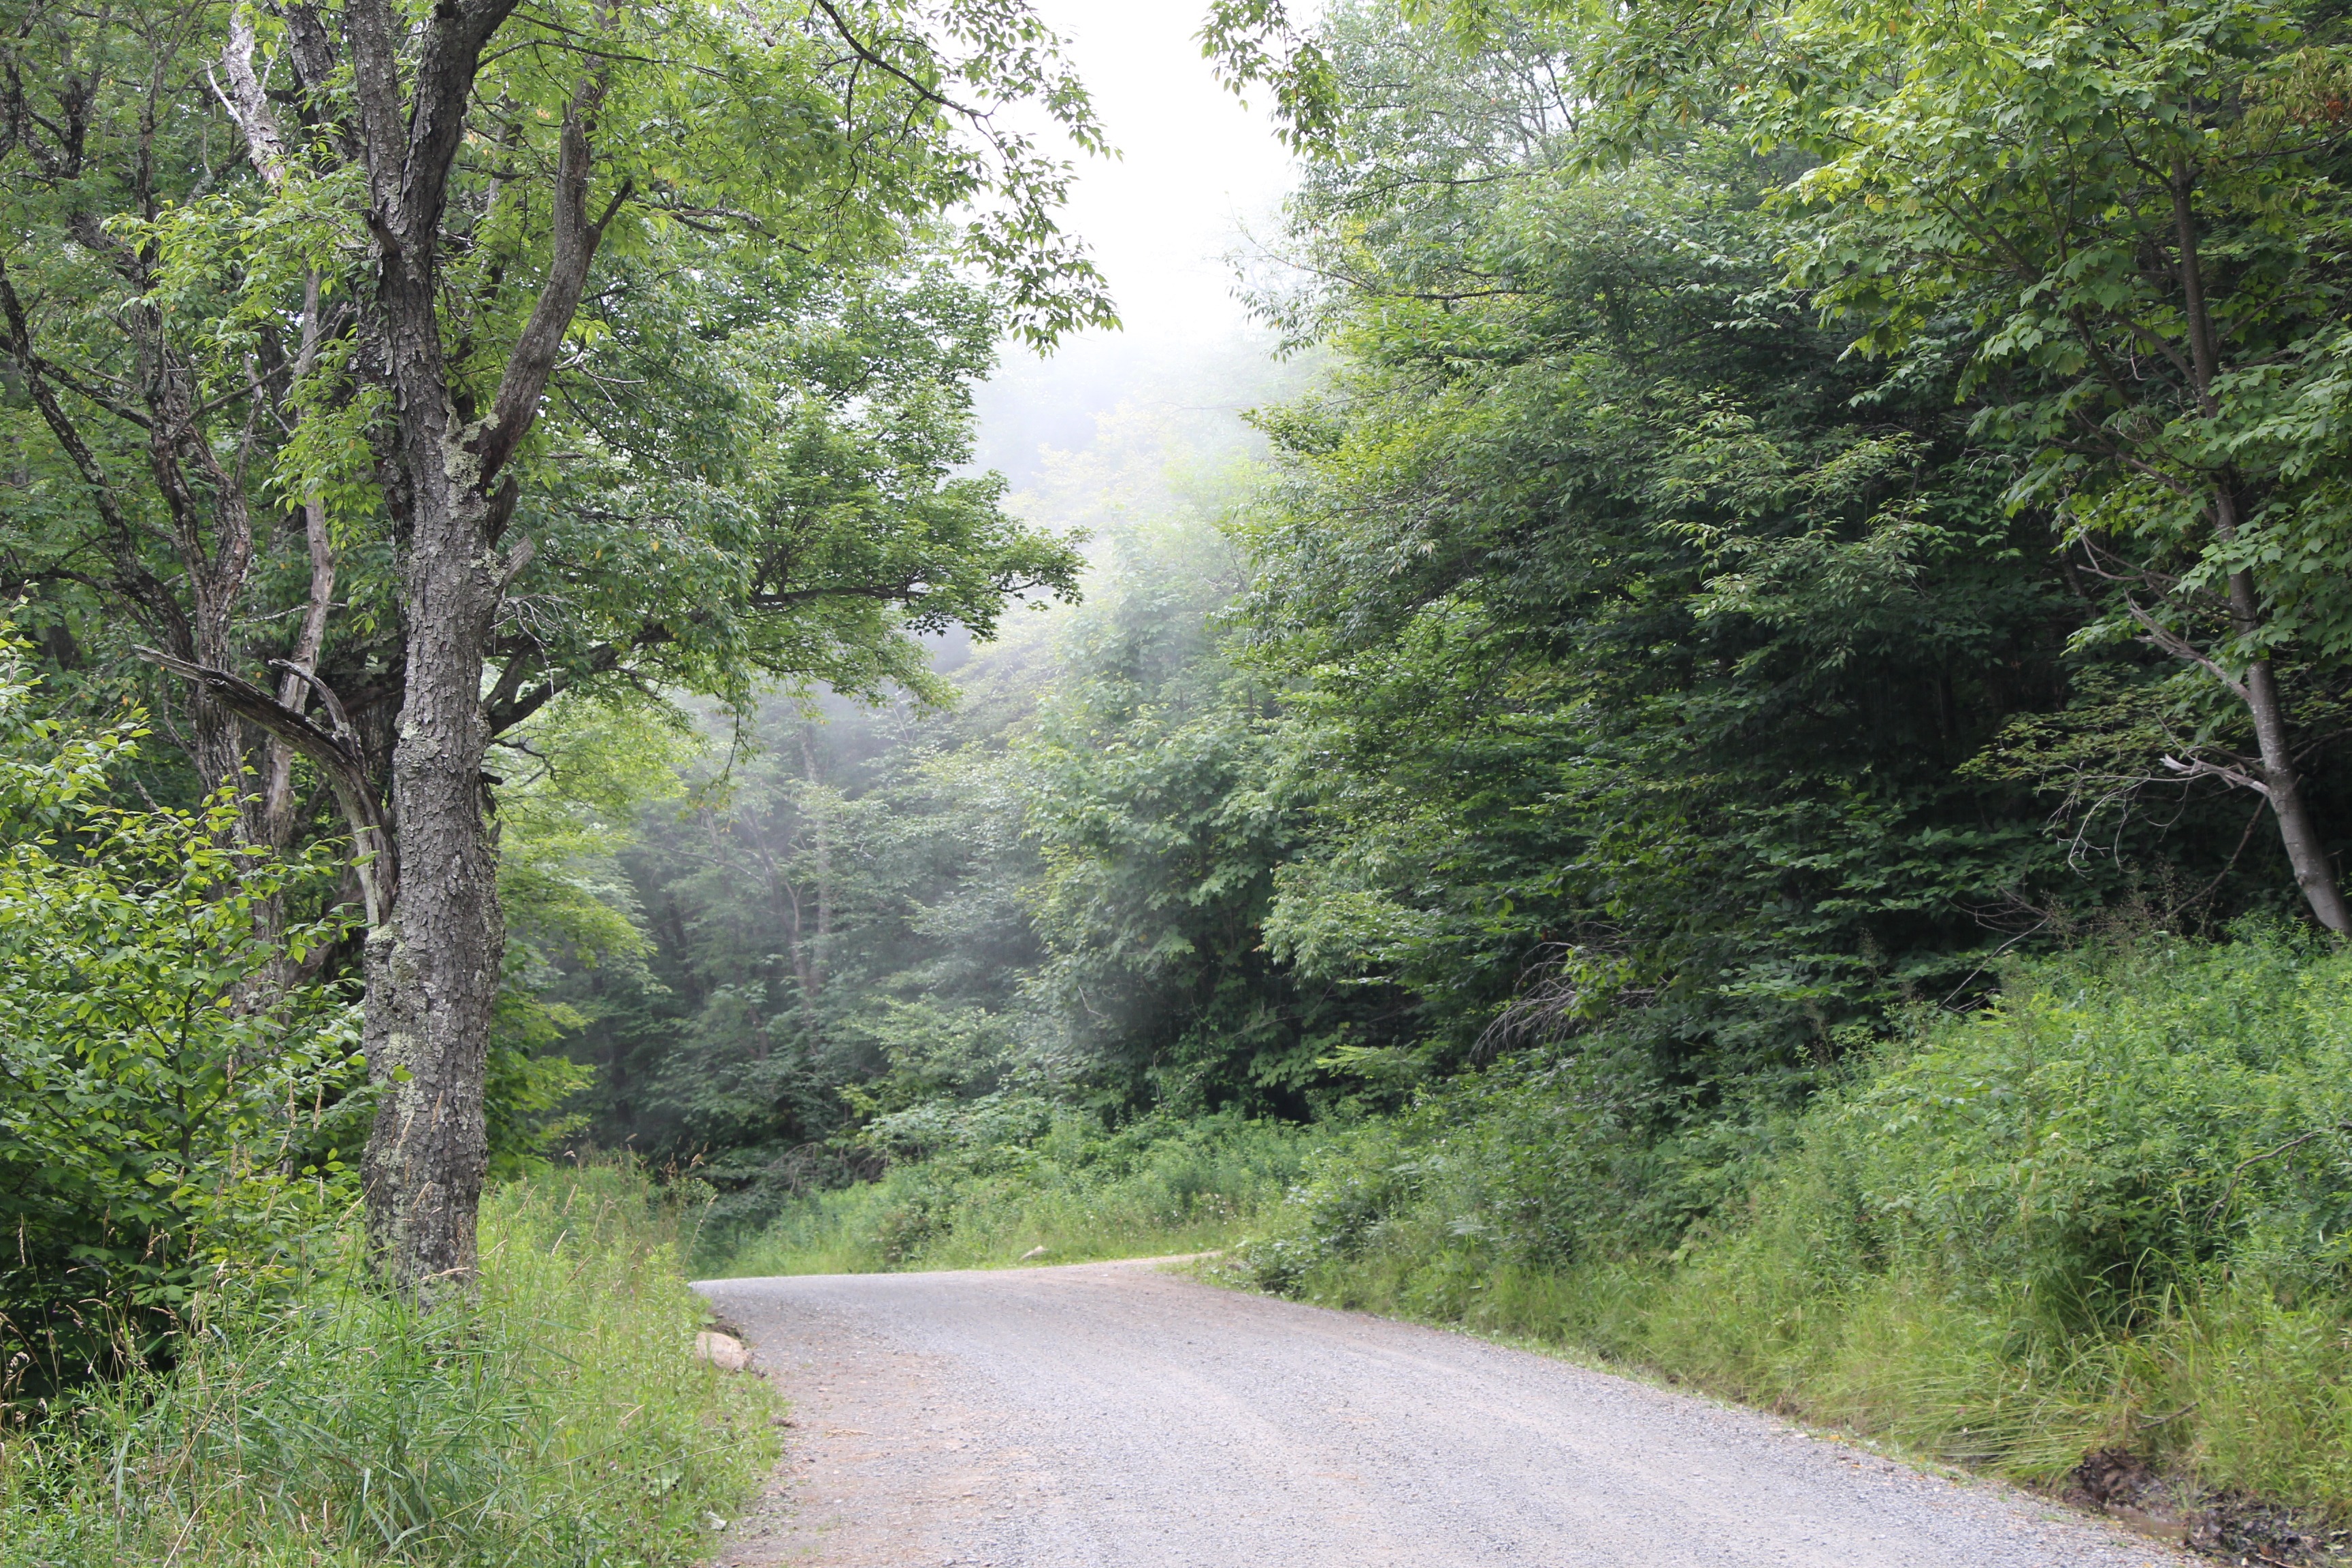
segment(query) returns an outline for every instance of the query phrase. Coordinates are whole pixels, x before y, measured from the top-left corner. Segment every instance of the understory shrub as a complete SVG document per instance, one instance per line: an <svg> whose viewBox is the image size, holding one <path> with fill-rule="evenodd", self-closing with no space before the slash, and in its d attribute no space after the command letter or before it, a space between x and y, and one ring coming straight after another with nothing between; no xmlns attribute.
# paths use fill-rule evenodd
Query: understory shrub
<svg viewBox="0 0 2352 1568"><path fill-rule="evenodd" d="M986 1266L1013 1262L1042 1248L1044 1260L1055 1262L1201 1250L1223 1246L1283 1196L1318 1135L1303 1127L1225 1114L1193 1120L1152 1116L1113 1130L1090 1114L1029 1097L1005 1093L961 1106L926 1105L880 1120L867 1130L868 1140L895 1161L877 1181L804 1196L720 1264L732 1276Z"/></svg>
<svg viewBox="0 0 2352 1568"><path fill-rule="evenodd" d="M290 1299L198 1298L177 1365L83 1386L48 1413L19 1406L0 1432L0 1568L112 1568L118 1564L233 1565L528 1564L532 1568L609 1568L696 1562L773 1458L772 1397L762 1380L721 1374L691 1353L705 1314L679 1269L689 1237L680 1206L627 1165L553 1172L494 1192L484 1204L479 1300L444 1302L429 1314L362 1289L347 1276L317 1279Z"/></svg>
<svg viewBox="0 0 2352 1568"><path fill-rule="evenodd" d="M1591 1058L1523 1063L1443 1090L1406 1115L1334 1141L1228 1272L1285 1294L1537 1337L1653 1367L1713 1389L2022 1477L2050 1477L2100 1446L2127 1446L2204 1480L2342 1512L2352 1503L2352 955L2262 929L2214 946L2159 935L2015 969L1994 1006L1969 1017L1923 1016L1899 1037L1861 1056L1800 1114L1722 1115L1695 1131L1647 1138L1596 1085Z"/></svg>
<svg viewBox="0 0 2352 1568"><path fill-rule="evenodd" d="M236 846L236 807L226 791L193 811L112 803L144 731L135 712L112 724L69 723L41 712L20 643L0 618L0 1402L164 1354L195 1293L232 1274L245 1289L293 1276L347 1195L345 1150L355 1150L366 1124L355 999L333 986L299 983L305 960L343 933L341 921L299 916L335 882L331 850L289 859Z"/></svg>

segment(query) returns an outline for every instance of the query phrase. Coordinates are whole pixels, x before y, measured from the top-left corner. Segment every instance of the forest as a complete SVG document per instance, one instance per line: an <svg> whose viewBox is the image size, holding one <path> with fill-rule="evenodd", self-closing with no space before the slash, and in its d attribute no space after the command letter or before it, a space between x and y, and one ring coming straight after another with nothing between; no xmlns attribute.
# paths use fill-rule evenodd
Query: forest
<svg viewBox="0 0 2352 1568"><path fill-rule="evenodd" d="M1256 329L1138 373L1081 427L1034 441L1055 343L1116 324L1116 300L1060 213L1076 157L1107 146L1083 83L1020 0L684 8L491 0L72 6L16 0L0 49L0 1563L683 1562L775 1451L761 1394L700 1374L686 1276L870 1271L1209 1251L1220 1283L1549 1343L1958 1464L2062 1489L2118 1454L2213 1500L2201 1547L2316 1563L2352 1518L2352 16L2319 0L1566 5L1565 0L1213 0L1196 25L1219 79L1276 118L1296 183L1234 268Z"/></svg>

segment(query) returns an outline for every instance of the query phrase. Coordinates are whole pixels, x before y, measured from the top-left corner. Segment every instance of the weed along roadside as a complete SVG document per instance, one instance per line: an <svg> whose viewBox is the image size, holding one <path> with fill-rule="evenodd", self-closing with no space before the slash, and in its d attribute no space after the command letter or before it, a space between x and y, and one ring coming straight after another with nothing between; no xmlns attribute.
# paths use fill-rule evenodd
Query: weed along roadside
<svg viewBox="0 0 2352 1568"><path fill-rule="evenodd" d="M2352 1332L2342 1226L2352 1218L2352 956L2251 931L2225 947L2145 938L2010 970L1998 1005L1970 1018L1924 1018L1787 1121L1752 1127L1729 1193L1700 1215L1658 1216L1654 1195L1700 1163L1701 1151L1559 1141L1558 1106L1598 1089L1575 1058L1464 1084L1322 1150L1275 1221L1215 1266L1229 1280L1299 1298L1547 1342L1889 1444L1893 1450L2008 1477L2222 1557L2318 1563L2344 1550L2352 1478Z"/></svg>
<svg viewBox="0 0 2352 1568"><path fill-rule="evenodd" d="M725 1372L695 1351L705 1311L679 1272L694 1215L633 1166L616 1163L551 1173L495 1190L485 1206L479 1299L423 1314L357 1286L334 1247L316 1276L272 1298L208 1300L174 1363L84 1386L44 1420L14 1420L0 1449L0 1563L9 1568L112 1568L164 1563L239 1568L397 1563L697 1564L779 1455L781 1406L762 1380Z"/></svg>

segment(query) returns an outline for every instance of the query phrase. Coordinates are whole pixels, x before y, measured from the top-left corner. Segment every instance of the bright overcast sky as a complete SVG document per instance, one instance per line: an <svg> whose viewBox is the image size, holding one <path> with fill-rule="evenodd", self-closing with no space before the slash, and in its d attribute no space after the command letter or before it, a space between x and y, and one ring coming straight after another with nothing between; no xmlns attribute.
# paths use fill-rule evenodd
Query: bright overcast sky
<svg viewBox="0 0 2352 1568"><path fill-rule="evenodd" d="M1248 323L1224 256L1240 243L1243 224L1265 233L1290 184L1291 162L1263 115L1218 85L1196 39L1209 0L1031 0L1063 39L1118 158L1075 157L1076 184L1062 226L1085 240L1109 283L1124 331L1087 332L1066 341L1042 364L1015 344L1006 343L1002 371L979 395L978 467L997 468L1019 489L1035 480L1045 450L1082 448L1096 435L1096 417L1139 398L1147 403L1180 385L1187 406L1200 401L1193 373L1221 356L1230 359Z"/></svg>
<svg viewBox="0 0 2352 1568"><path fill-rule="evenodd" d="M1224 257L1240 244L1243 224L1265 233L1290 183L1291 162L1263 115L1218 86L1195 38L1209 0L1032 0L1063 38L1118 158L1076 157L1076 185L1062 216L1065 229L1084 238L1108 279L1125 330L1116 333L1090 331L1067 340L1042 364L1015 344L1005 345L1003 369L979 396L979 464L1005 471L1018 487L1032 479L1042 449L1083 447L1094 434L1097 416L1216 357L1230 354L1248 323Z"/></svg>
<svg viewBox="0 0 2352 1568"><path fill-rule="evenodd" d="M1036 0L1038 11L1063 37L1119 158L1080 160L1078 184L1064 224L1089 243L1110 282L1129 337L1154 343L1226 338L1244 321L1222 257L1237 243L1240 220L1261 226L1288 185L1289 161L1257 109L1248 109L1217 84L1196 40L1208 0Z"/></svg>

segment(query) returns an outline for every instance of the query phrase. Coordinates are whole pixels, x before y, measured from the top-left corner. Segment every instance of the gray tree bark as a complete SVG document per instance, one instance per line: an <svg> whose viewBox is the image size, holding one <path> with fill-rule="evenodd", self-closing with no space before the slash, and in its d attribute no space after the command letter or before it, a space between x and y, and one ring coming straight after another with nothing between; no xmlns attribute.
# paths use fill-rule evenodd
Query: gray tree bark
<svg viewBox="0 0 2352 1568"><path fill-rule="evenodd" d="M2294 764L2286 706L2267 656L2251 660L2241 680L2224 679L2246 707L2254 725L2260 759L2259 779L2253 782L2271 807L2295 880L2315 919L2338 935L2352 935L2352 916ZM2217 410L2213 386L2221 367L2221 341L2209 304L2191 197L2197 171L2177 160L2172 168L2172 203L2193 390L2202 412L2210 418ZM2263 609L2252 574L2240 569L2228 578L2228 601L2232 627L2241 639L2252 641L2263 628ZM2225 474L2213 488L2210 513L2216 535L2227 543L2237 536L2239 520L2238 500Z"/></svg>
<svg viewBox="0 0 2352 1568"><path fill-rule="evenodd" d="M550 271L485 416L465 416L445 361L437 308L437 277L446 194L481 53L516 0L457 0L433 10L404 86L389 0L349 0L341 12L378 260L372 317L397 409L395 512L404 544L405 689L392 770L391 811L401 866L397 897L366 942L363 1047L381 1101L361 1165L369 1238L378 1275L395 1287L421 1291L469 1282L476 1265L476 1220L487 1164L484 1095L487 1047L505 948L483 764L490 733L480 687L508 564L496 551L517 492L503 470L532 422L604 229L628 192L616 193L598 221L587 216L593 122L604 89L593 73L576 90L562 128Z"/></svg>

